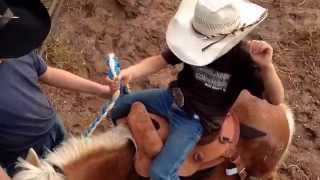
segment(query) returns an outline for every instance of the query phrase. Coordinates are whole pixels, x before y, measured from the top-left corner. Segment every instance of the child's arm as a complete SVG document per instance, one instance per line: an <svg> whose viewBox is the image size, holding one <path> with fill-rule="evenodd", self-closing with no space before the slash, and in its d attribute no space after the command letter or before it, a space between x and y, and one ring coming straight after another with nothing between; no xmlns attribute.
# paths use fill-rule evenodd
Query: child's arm
<svg viewBox="0 0 320 180"><path fill-rule="evenodd" d="M284 89L281 81L277 74L275 69L273 65L270 65L270 66L262 68L261 69L261 75L265 89L264 90L263 96L272 104L277 105L284 102Z"/></svg>
<svg viewBox="0 0 320 180"><path fill-rule="evenodd" d="M147 76L157 72L163 68L167 66L168 63L166 61L161 55L156 55L158 56L153 56L145 59L143 60L139 63L129 67L121 71L121 72L117 79L122 81L126 84L131 80L139 79L139 78Z"/></svg>
<svg viewBox="0 0 320 180"><path fill-rule="evenodd" d="M59 69L51 67L48 67L44 74L40 76L40 80L45 83L56 87L61 88L78 91L97 95L101 97L106 98L111 97L114 92L117 88L112 88L112 86L108 86L97 83L83 78L73 74L64 70Z"/></svg>
<svg viewBox="0 0 320 180"><path fill-rule="evenodd" d="M0 179L3 180L10 180L9 176L8 176L4 170L0 167Z"/></svg>
<svg viewBox="0 0 320 180"><path fill-rule="evenodd" d="M276 105L277 105L284 102L284 89L281 81L277 74L274 66L272 62L273 50L271 46L267 43L263 41L248 41L247 43L249 50L250 53L253 60L260 68L261 77L263 81L264 86L264 90L263 95L265 99L269 101L269 103Z"/></svg>

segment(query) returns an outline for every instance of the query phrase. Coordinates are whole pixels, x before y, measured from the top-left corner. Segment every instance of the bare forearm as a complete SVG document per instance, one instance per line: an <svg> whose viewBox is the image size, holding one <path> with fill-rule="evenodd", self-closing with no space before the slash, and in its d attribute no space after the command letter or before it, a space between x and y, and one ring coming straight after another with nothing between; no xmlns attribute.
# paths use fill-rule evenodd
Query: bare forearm
<svg viewBox="0 0 320 180"><path fill-rule="evenodd" d="M167 63L160 54L159 56L154 56L147 58L143 60L139 63L124 70L131 74L132 78L131 76L132 79L136 79L147 76L159 71L160 70L165 67L166 67Z"/></svg>
<svg viewBox="0 0 320 180"><path fill-rule="evenodd" d="M264 98L269 101L269 103L276 105L277 105L284 102L284 89L281 81L277 74L275 69L273 65L271 65L261 68L261 74L264 84L265 89L264 92Z"/></svg>
<svg viewBox="0 0 320 180"><path fill-rule="evenodd" d="M78 91L97 95L101 95L107 91L108 91L108 87L92 81L83 78L66 71L59 69L48 67L48 68L44 75L40 77L40 80L45 83L56 87L66 89Z"/></svg>
<svg viewBox="0 0 320 180"><path fill-rule="evenodd" d="M3 180L10 180L9 176L8 176L4 170L0 167L0 179Z"/></svg>

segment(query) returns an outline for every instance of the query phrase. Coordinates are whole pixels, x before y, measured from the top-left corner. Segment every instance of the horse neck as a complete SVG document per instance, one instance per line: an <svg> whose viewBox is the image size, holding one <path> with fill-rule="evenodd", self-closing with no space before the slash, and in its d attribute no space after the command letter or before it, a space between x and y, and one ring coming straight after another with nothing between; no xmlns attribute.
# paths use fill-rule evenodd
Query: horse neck
<svg viewBox="0 0 320 180"><path fill-rule="evenodd" d="M122 147L118 149L112 150L99 149L69 164L64 167L64 171L66 175L68 180L96 180L115 179L119 180L123 179L127 179L128 175L132 172L133 163L134 151L135 153L134 147L132 143L128 143Z"/></svg>
<svg viewBox="0 0 320 180"><path fill-rule="evenodd" d="M294 121L289 108L283 104L278 106L271 105L269 103L251 95L247 92L242 92L232 109L232 112L237 116L241 123L248 125L251 127L266 133L266 136L251 140L241 139L238 145L238 151L240 152L242 161L246 164L246 168L248 172L255 173L256 176L261 176L261 174L269 173L274 171L282 161L285 154L291 141L293 130L293 125Z"/></svg>

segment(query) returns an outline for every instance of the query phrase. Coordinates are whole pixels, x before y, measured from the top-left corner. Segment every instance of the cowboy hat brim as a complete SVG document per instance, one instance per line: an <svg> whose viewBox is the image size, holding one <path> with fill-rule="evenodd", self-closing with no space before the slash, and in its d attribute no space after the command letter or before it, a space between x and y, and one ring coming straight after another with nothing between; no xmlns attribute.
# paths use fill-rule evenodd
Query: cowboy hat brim
<svg viewBox="0 0 320 180"><path fill-rule="evenodd" d="M182 1L176 14L171 20L168 26L166 37L167 44L170 50L179 58L184 62L191 65L198 66L204 66L209 64L223 55L233 48L236 45L247 35L261 22L266 18L267 10L264 8L246 0L238 0L236 7L239 8L241 23L248 25L254 23L260 19L262 20L253 25L243 30L227 36L217 43L211 46L204 51L202 50L211 43L218 40L222 37L217 37L217 39L207 39L202 35L196 32L195 31L192 26L192 21L197 1L198 0L182 0Z"/></svg>
<svg viewBox="0 0 320 180"><path fill-rule="evenodd" d="M27 54L33 50L41 46L41 45L46 38L50 31L51 25L51 20L46 8L44 6L39 0L7 0L6 3L14 15L18 17L17 19L11 19L4 27L0 29L0 58L13 58L20 57Z"/></svg>

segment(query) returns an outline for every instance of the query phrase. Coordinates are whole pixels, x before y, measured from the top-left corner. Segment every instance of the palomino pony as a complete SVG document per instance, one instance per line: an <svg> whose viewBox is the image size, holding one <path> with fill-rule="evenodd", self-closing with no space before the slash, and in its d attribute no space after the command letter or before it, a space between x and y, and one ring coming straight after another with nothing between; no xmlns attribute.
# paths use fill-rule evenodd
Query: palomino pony
<svg viewBox="0 0 320 180"><path fill-rule="evenodd" d="M136 174L134 167L134 159L136 151L134 143L132 143L133 137L131 132L127 125L121 124L116 127L102 134L86 138L73 138L67 141L53 152L48 154L45 159L39 159L37 155L31 150L26 160L21 160L18 166L23 169L13 177L13 180L128 180L144 179ZM248 175L265 179L277 179L277 171L278 167L283 160L290 144L294 130L294 121L292 113L286 105L273 106L265 101L252 96L247 92L242 92L232 109L233 113L239 118L240 122L265 133L264 136L252 139L240 138L237 148L245 165ZM203 180L234 180L239 178L235 176L227 176L225 170L229 164L225 163L221 163L215 167L200 171L188 177L182 179Z"/></svg>

